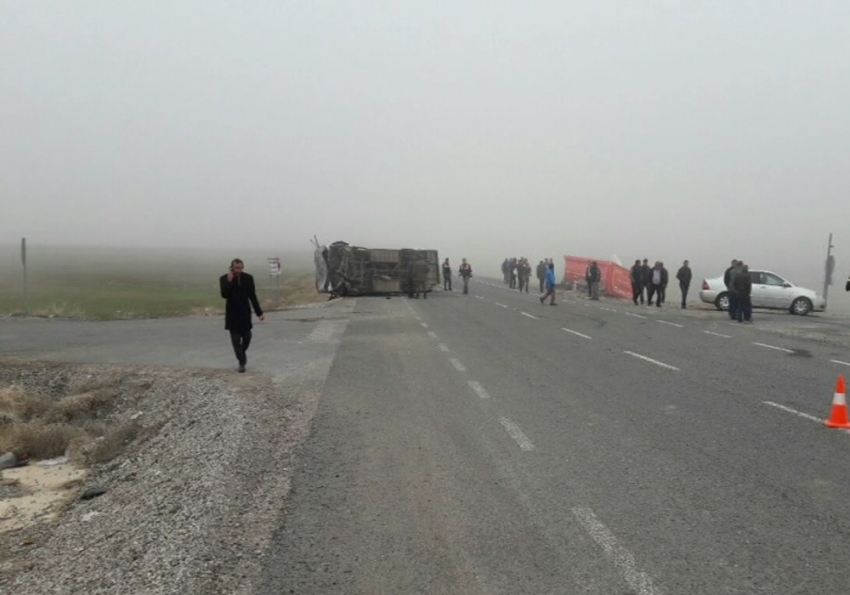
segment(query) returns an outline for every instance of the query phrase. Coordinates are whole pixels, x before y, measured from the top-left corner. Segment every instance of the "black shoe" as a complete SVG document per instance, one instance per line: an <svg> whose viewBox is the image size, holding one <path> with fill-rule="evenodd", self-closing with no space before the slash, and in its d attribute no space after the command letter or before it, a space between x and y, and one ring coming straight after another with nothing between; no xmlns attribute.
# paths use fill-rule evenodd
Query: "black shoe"
<svg viewBox="0 0 850 595"><path fill-rule="evenodd" d="M244 364L240 364L238 370L239 373L245 373L246 369L246 365Z"/></svg>

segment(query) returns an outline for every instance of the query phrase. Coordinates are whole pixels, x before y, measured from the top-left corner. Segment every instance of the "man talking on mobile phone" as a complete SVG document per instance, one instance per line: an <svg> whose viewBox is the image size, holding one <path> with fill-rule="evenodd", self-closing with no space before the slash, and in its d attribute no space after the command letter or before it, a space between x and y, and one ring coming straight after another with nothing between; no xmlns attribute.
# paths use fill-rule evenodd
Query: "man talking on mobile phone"
<svg viewBox="0 0 850 595"><path fill-rule="evenodd" d="M244 272L244 262L240 259L234 259L227 274L220 278L221 296L226 300L225 323L225 329L229 331L234 351L239 364L239 372L244 373L246 368L247 360L246 354L252 338L252 323L251 310L252 306L260 321L264 321L264 315L257 298L253 276Z"/></svg>

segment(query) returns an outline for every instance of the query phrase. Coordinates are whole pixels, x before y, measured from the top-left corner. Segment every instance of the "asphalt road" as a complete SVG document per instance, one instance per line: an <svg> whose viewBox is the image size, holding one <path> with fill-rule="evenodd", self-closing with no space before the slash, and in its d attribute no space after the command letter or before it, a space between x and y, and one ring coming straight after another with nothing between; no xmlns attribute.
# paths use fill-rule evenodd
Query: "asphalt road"
<svg viewBox="0 0 850 595"><path fill-rule="evenodd" d="M295 384L310 379L322 392L282 518L268 520L278 528L256 593L377 594L438 593L548 594L846 594L850 589L847 551L850 541L846 504L850 491L850 433L824 428L837 374L850 371L848 324L825 317L798 318L758 312L754 326L736 325L717 312L643 307L612 301L593 303L570 294L554 308L496 284L474 282L471 296L437 292L426 300L360 298L313 311L276 314L258 328L249 366ZM232 355L219 319L183 319L171 321L100 323L0 320L0 355L51 359L233 368Z"/></svg>
<svg viewBox="0 0 850 595"><path fill-rule="evenodd" d="M571 296L554 308L497 285L476 282L470 296L440 292L425 300L359 298L329 374L289 501L258 593L478 593L697 594L754 593L845 594L850 588L847 551L850 541L846 504L850 491L850 433L824 428L820 421L829 411L837 374L850 370L848 352L835 341L813 341L774 331L783 324L800 326L802 320L757 312L755 326L736 325L719 313L636 307L618 302L593 303ZM802 327L833 324L811 317ZM828 332L840 335L848 330L838 324Z"/></svg>

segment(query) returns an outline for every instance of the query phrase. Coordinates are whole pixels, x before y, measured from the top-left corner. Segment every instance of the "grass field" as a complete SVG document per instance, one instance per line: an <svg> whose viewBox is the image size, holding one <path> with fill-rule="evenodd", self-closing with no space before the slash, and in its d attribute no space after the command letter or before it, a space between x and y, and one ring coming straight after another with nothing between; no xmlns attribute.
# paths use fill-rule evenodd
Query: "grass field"
<svg viewBox="0 0 850 595"><path fill-rule="evenodd" d="M80 248L36 246L28 248L28 307L30 315L97 320L178 316L223 311L224 302L219 294L218 279L227 269L231 255L199 251ZM265 310L326 300L314 290L311 253L277 254L284 261L279 292L270 290L266 254L244 253L237 255L246 262L246 271L254 274L260 299ZM22 268L17 247L4 246L0 254L0 315L23 314L23 287Z"/></svg>

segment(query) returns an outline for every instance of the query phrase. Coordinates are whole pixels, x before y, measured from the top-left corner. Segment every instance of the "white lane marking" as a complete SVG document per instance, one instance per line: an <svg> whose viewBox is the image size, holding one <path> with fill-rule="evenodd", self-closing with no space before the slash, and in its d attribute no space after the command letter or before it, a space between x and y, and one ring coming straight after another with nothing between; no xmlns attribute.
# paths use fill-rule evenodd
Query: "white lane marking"
<svg viewBox="0 0 850 595"><path fill-rule="evenodd" d="M429 331L428 334L429 337L433 339L435 339L437 338L437 334L435 332L431 331Z"/></svg>
<svg viewBox="0 0 850 595"><path fill-rule="evenodd" d="M733 338L729 335L727 335L707 330L703 332L706 334L723 338Z"/></svg>
<svg viewBox="0 0 850 595"><path fill-rule="evenodd" d="M585 339L591 339L593 338L589 336L584 334L570 329L564 328L561 329L566 332L567 332Z"/></svg>
<svg viewBox="0 0 850 595"><path fill-rule="evenodd" d="M684 328L684 325L679 324L663 320L658 320L657 322L659 323L668 325L673 326L679 328Z"/></svg>
<svg viewBox="0 0 850 595"><path fill-rule="evenodd" d="M615 309L604 307L600 307L601 310L612 312L617 312L617 310Z"/></svg>
<svg viewBox="0 0 850 595"><path fill-rule="evenodd" d="M532 319L537 319L537 317L528 313L521 311L520 313L525 316Z"/></svg>
<svg viewBox="0 0 850 595"><path fill-rule="evenodd" d="M482 296L476 296L478 295L474 296L477 299L483 299L481 300L486 299Z"/></svg>
<svg viewBox="0 0 850 595"><path fill-rule="evenodd" d="M623 351L627 354L650 363L652 363L661 367L672 370L677 371L680 369L673 366L645 356L636 353L631 351Z"/></svg>
<svg viewBox="0 0 850 595"><path fill-rule="evenodd" d="M802 412L796 410L770 401L764 401L763 403L770 406L774 407L793 414L806 419L820 423L823 423L823 420L816 417L812 415Z"/></svg>
<svg viewBox="0 0 850 595"><path fill-rule="evenodd" d="M428 328L428 324L424 322L422 322L420 323L423 328Z"/></svg>
<svg viewBox="0 0 850 595"><path fill-rule="evenodd" d="M450 358L450 361L457 371L462 372L466 372L466 369L460 361L456 358Z"/></svg>
<svg viewBox="0 0 850 595"><path fill-rule="evenodd" d="M850 363L838 360L830 360L831 363L833 363L846 366L850 366Z"/></svg>
<svg viewBox="0 0 850 595"><path fill-rule="evenodd" d="M535 448L533 444L517 425L507 418L501 417L499 420L508 433L518 444L523 451L531 451Z"/></svg>
<svg viewBox="0 0 850 595"><path fill-rule="evenodd" d="M793 350L775 346L770 345L762 343L754 342L754 345L774 350L781 351L787 353L794 353Z"/></svg>
<svg viewBox="0 0 850 595"><path fill-rule="evenodd" d="M610 531L596 516L592 509L585 507L574 507L572 512L582 526L596 543L601 547L606 556L610 558L630 589L639 595L660 595L664 592L655 585L651 577L646 573L639 570L634 556Z"/></svg>
<svg viewBox="0 0 850 595"><path fill-rule="evenodd" d="M446 345L441 343L438 346L439 349L444 352L449 352L449 349Z"/></svg>
<svg viewBox="0 0 850 595"><path fill-rule="evenodd" d="M496 305L505 308L509 307L508 306L504 304L497 302L496 301Z"/></svg>
<svg viewBox="0 0 850 595"><path fill-rule="evenodd" d="M469 385L476 393L481 399L489 399L490 397L489 393L484 388L479 382L470 380L468 383Z"/></svg>
<svg viewBox="0 0 850 595"><path fill-rule="evenodd" d="M626 312L625 315L633 317L642 319L646 319L648 317L647 316L629 312Z"/></svg>

